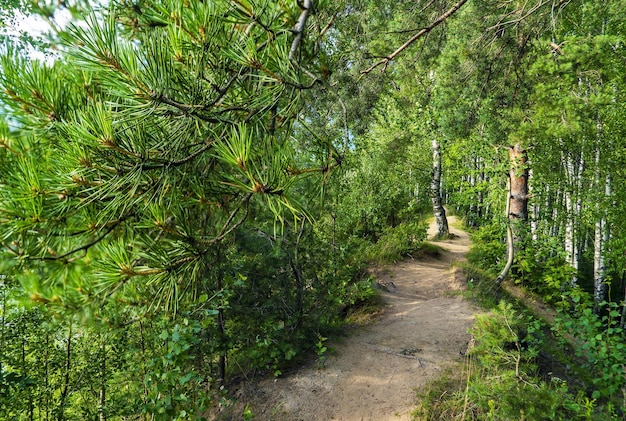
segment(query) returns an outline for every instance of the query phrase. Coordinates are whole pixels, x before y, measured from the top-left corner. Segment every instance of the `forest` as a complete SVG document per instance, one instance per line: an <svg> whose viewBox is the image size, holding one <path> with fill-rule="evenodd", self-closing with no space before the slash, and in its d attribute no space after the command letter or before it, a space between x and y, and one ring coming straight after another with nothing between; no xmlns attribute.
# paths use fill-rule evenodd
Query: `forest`
<svg viewBox="0 0 626 421"><path fill-rule="evenodd" d="M228 401L231 384L245 377L281 376L286 369L327 352L327 340L341 333L350 314L376 306L378 292L367 268L397 262L437 247L426 238L427 221L434 216L440 240L449 237L447 215L456 214L474 241L463 268L471 297L492 315L477 322L471 360L479 369L454 385L437 383L413 416L418 420L618 420L626 418L626 204L626 106L626 24L623 0L183 0L0 0L0 420L201 420ZM542 320L506 293L506 284L520 288L554 310L554 320ZM37 33L17 26L27 16L36 20ZM548 373L543 368L547 359L567 369ZM261 419L248 410L235 419Z"/></svg>

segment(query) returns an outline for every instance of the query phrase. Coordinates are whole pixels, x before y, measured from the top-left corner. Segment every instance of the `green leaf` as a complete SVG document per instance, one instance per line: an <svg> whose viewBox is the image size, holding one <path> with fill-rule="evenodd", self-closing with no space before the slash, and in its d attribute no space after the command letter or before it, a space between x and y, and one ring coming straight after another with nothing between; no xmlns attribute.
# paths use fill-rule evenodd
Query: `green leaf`
<svg viewBox="0 0 626 421"><path fill-rule="evenodd" d="M182 385L183 385L190 381L193 376L193 373L187 373L186 375L179 378L179 384Z"/></svg>

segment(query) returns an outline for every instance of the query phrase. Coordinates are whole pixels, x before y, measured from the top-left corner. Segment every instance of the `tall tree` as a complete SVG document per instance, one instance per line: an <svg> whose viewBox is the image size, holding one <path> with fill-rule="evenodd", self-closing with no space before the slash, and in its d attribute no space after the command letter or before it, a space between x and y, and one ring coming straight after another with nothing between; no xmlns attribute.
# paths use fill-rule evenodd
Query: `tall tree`
<svg viewBox="0 0 626 421"><path fill-rule="evenodd" d="M302 93L322 83L319 36L331 19L321 8L313 15L313 2L296 3L284 1L185 3L168 1L132 5L116 4L100 15L93 14L70 30L56 60L46 63L26 59L17 48L9 46L1 61L1 99L11 116L2 133L2 233L5 254L12 257L13 273L33 300L100 320L109 304L123 302L133 310L128 316L131 320L151 315L195 312L202 320L210 355L220 358L214 375L223 381L227 355L234 344L247 338L231 338L229 326L238 326L250 313L230 304L229 299L247 289L252 300L257 283L241 284L247 275L238 271L251 265L228 255L240 246L237 238L279 232L311 218L305 203L340 159L331 142L318 136L299 143L294 137L302 108ZM71 376L62 386L61 416L70 403ZM302 316L282 323L297 331ZM293 298L308 305L300 313L316 306L314 299ZM272 290L264 298L279 294L285 299L291 292ZM68 362L74 354L70 339L67 343ZM258 364L264 364L270 353L265 350ZM101 384L102 400L107 400L106 385ZM286 347L283 353L290 359L295 351ZM305 291L302 280L296 290ZM100 370L107 371L104 358Z"/></svg>
<svg viewBox="0 0 626 421"><path fill-rule="evenodd" d="M90 17L87 27L75 27L66 48L72 54L51 65L27 62L14 51L3 62L4 102L10 106L21 129L30 128L35 137L12 140L5 163L17 177L5 182L10 186L3 200L6 215L16 222L5 232L16 245L10 248L26 265L34 267L50 261L62 269L87 258L96 251L105 250L110 259L89 266L94 282L88 287L102 296L131 287L133 280L145 278L141 285L158 285L167 306L174 305L179 292L196 290L211 249L243 222L253 200L271 207L279 217L285 209L301 214L298 201L291 197L289 187L307 172L293 160L294 147L289 136L298 108L300 92L316 82L314 74L299 62L314 62L311 43L307 42L311 2L305 10L279 2L268 8L261 4L200 4L188 9L173 1L164 5L148 4L111 11L103 18ZM34 142L45 145L28 154ZM83 70L70 76L69 66ZM320 159L332 159L332 152Z"/></svg>

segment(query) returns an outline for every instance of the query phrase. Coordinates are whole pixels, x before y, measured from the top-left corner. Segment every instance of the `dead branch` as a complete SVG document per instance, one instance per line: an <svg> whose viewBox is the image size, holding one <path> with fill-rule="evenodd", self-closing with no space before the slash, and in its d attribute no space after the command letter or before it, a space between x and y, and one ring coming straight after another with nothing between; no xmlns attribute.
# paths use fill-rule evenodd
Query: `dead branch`
<svg viewBox="0 0 626 421"><path fill-rule="evenodd" d="M369 73L378 67L384 65L383 71L389 62L420 38L432 31L433 29L442 23L462 7L468 0L460 0L446 12L426 27L422 29L408 40L391 54L375 63L367 69L361 72L362 76Z"/></svg>

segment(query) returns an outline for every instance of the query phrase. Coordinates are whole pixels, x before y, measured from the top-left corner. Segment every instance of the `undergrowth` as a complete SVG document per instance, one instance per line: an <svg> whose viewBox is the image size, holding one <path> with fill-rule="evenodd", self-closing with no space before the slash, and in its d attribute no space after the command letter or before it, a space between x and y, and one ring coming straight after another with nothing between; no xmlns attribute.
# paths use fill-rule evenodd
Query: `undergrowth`
<svg viewBox="0 0 626 421"><path fill-rule="evenodd" d="M430 388L419 397L421 402L414 415L415 420L433 421L466 420L489 420L498 421L521 420L619 420L616 410L609 405L602 406L583 392L570 390L567 381L556 376L542 376L537 361L546 340L542 323L514 309L512 304L501 301L490 313L478 315L474 326L471 330L471 339L463 368L449 371L443 378L431 384Z"/></svg>
<svg viewBox="0 0 626 421"><path fill-rule="evenodd" d="M612 357L623 354L622 339L607 340L609 334L602 334L602 328L608 326L616 329L617 310L609 307L606 317L593 319L590 309L583 309L589 317L577 320L561 318L561 326L549 326L533 317L523 305L493 282L499 267L498 260L504 254L501 243L490 241L495 233L482 230L473 239L477 241L468 255L469 263L460 264L468 280L468 297L487 310L486 314L478 315L474 327L470 330L471 338L464 363L448 372L418 396L419 404L413 419L427 421L472 420L579 420L604 421L625 419L618 391L615 386L624 372L623 362ZM586 339L579 349L564 339L563 335L568 329Z"/></svg>
<svg viewBox="0 0 626 421"><path fill-rule="evenodd" d="M422 251L432 250L433 246L428 243L424 242L427 228L425 224L421 223L403 223L394 227L387 228L376 242L367 247L366 254L366 259L369 263L378 264L392 264L408 256L412 256L418 254Z"/></svg>

